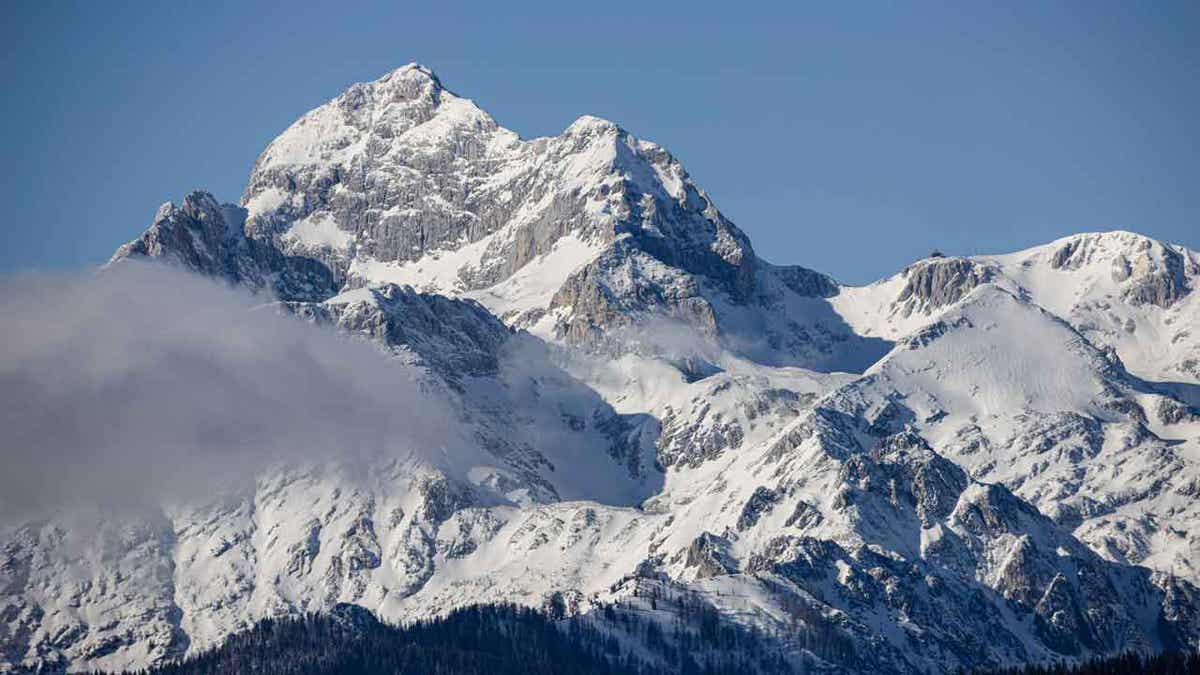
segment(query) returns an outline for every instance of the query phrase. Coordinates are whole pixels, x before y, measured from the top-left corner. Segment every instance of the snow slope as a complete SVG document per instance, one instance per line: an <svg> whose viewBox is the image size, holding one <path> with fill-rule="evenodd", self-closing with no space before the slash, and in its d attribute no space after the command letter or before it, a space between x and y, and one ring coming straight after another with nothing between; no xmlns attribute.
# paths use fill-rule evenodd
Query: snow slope
<svg viewBox="0 0 1200 675"><path fill-rule="evenodd" d="M798 663L835 672L937 672L1195 644L1200 638L1199 466L1197 253L1124 232L1079 235L1011 255L928 258L868 287L846 287L815 271L767 264L667 151L604 120L583 116L557 137L522 140L417 64L352 88L298 120L262 152L238 208L199 192L159 210L148 231L113 256L162 260L278 299L274 308L376 343L389 355L424 370L423 386L457 419L455 438L432 455L385 457L362 471L336 462L273 468L243 491L159 508L136 520L82 527L65 515L0 533L1 664L117 667L154 663L211 645L263 616L321 610L349 601L397 622L481 601L553 606L604 625L600 604L619 600L670 623L669 608L697 601L775 636Z"/></svg>

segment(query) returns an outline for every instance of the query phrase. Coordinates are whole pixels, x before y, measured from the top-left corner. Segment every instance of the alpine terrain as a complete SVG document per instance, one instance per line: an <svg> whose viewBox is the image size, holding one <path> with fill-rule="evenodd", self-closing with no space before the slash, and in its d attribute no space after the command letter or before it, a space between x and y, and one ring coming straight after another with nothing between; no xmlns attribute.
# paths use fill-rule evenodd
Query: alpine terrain
<svg viewBox="0 0 1200 675"><path fill-rule="evenodd" d="M668 643L714 619L767 640L779 657L750 668L839 673L946 672L1200 647L1200 253L1128 232L1083 233L1010 255L930 256L868 287L848 287L815 270L767 263L667 150L602 119L583 116L556 137L523 139L415 63L350 89L296 121L263 150L236 205L198 191L160 207L144 234L118 248L104 275L149 259L227 282L290 317L298 331L327 325L418 370L423 391L443 403L456 424L437 452L272 466L244 486L174 501L118 518L61 512L0 529L0 670L120 670L159 665L212 649L261 621L356 606L391 624L430 620L476 604L512 604L542 609L562 624L613 638L622 653L671 672L676 662L625 617L661 625ZM701 666L716 647L701 640L687 647Z"/></svg>

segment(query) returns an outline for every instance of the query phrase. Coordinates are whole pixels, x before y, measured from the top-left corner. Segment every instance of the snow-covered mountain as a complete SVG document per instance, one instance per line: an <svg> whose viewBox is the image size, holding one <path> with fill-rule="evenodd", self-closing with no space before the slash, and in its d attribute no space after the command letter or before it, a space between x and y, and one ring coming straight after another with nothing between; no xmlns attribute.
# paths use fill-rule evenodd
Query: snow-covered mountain
<svg viewBox="0 0 1200 675"><path fill-rule="evenodd" d="M1125 232L1079 235L1008 256L929 257L870 287L848 287L807 268L767 264L668 152L604 120L583 116L557 137L522 140L416 64L351 89L301 118L264 150L236 207L200 191L159 209L149 229L113 257L160 259L261 295L280 312L370 340L423 374L423 386L457 421L439 456L373 457L367 465L301 464L264 470L249 488L177 503L125 520L64 513L0 532L0 667L120 668L155 663L210 646L260 618L355 603L394 621L483 601L559 607L604 627L598 605L659 599L644 609L669 621L673 597L701 598L732 621L755 625L785 644L797 665L840 672L929 672L1200 643L1200 307L1200 254Z"/></svg>

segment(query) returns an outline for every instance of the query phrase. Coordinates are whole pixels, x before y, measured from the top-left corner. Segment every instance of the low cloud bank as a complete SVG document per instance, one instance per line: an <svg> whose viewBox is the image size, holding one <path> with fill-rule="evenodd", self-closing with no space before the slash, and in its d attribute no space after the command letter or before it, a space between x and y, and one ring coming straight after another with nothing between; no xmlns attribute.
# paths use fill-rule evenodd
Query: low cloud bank
<svg viewBox="0 0 1200 675"><path fill-rule="evenodd" d="M249 480L267 463L374 457L436 452L455 441L456 423L444 399L422 390L419 371L388 358L372 345L285 317L255 299L211 281L157 265L125 264L98 274L12 277L0 282L0 516L25 517L45 509L78 503L129 504L201 497Z"/></svg>

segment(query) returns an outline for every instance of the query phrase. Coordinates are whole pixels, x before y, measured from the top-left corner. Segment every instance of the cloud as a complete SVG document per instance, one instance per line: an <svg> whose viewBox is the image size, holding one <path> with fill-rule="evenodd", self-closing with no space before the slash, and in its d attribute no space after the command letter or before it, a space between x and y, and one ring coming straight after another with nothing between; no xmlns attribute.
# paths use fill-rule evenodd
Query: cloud
<svg viewBox="0 0 1200 675"><path fill-rule="evenodd" d="M385 356L376 346L280 315L260 301L212 281L158 265L124 264L101 273L66 276L25 276L0 280L0 458L0 515L21 517L46 508L93 502L123 504L197 497L250 480L268 462L340 460L425 453L435 457L448 444L463 442L448 402L421 385L421 372Z"/></svg>

